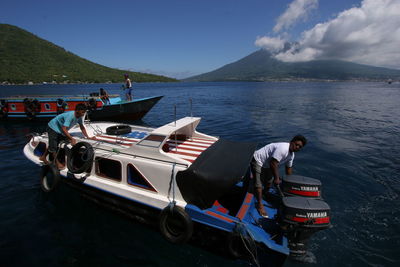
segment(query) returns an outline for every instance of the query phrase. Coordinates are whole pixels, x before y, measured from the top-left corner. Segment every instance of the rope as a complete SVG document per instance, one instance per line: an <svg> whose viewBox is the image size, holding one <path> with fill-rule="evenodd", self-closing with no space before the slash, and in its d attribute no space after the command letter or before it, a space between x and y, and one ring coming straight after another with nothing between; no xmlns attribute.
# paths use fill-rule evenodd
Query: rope
<svg viewBox="0 0 400 267"><path fill-rule="evenodd" d="M175 196L175 177L174 172L176 164L174 161L172 168L170 181L169 185L168 194L168 199L170 202L169 206L172 210L172 207L176 205ZM172 200L171 202L170 196L171 190L172 188Z"/></svg>
<svg viewBox="0 0 400 267"><path fill-rule="evenodd" d="M247 228L242 222L238 222L236 226L236 231L239 235L245 248L251 256L252 260L256 265L256 266L260 267L258 260L257 250L253 235L251 233ZM254 249L255 253L253 253L251 249L247 246L245 236L246 233L250 238L251 242L252 243L248 245L252 245Z"/></svg>

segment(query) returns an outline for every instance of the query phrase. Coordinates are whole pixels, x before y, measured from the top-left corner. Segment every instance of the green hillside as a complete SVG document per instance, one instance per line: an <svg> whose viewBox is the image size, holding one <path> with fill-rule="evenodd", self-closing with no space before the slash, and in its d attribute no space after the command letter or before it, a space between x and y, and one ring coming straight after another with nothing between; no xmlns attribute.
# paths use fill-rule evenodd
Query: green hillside
<svg viewBox="0 0 400 267"><path fill-rule="evenodd" d="M268 51L261 49L233 63L224 66L214 71L195 76L185 79L185 81L257 81L280 80L303 80L301 79L316 80L377 80L400 79L400 71L391 69L375 67L336 60L318 60L306 62L289 63L280 61L274 58Z"/></svg>
<svg viewBox="0 0 400 267"><path fill-rule="evenodd" d="M48 82L67 83L87 82L91 83L120 82L123 80L123 74L128 73L134 82L165 82L178 81L175 79L156 75L115 69L107 67L91 62L65 50L65 49L38 37L18 27L6 24L0 24L0 83L26 83L30 81L36 83Z"/></svg>

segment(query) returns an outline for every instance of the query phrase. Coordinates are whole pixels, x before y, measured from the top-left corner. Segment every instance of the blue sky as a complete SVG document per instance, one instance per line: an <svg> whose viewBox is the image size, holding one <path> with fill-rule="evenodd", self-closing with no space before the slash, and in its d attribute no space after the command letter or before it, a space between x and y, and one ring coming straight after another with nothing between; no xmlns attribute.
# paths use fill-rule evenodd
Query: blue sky
<svg viewBox="0 0 400 267"><path fill-rule="evenodd" d="M377 35L367 31L383 31L377 26L390 20L392 40L388 40L388 33L377 41L379 43L397 42L400 34L396 29L400 28L400 14L397 9L400 0L216 0L117 0L110 1L76 0L1 0L0 13L0 22L15 25L58 45L75 54L89 60L109 67L161 74L173 77L181 78L210 71L237 60L261 48L267 49L274 53L278 59L286 61L297 61L324 58L335 58L335 48L345 46L340 40L349 35L351 45L364 46L371 38L362 34ZM356 47L351 50L342 50L338 58L367 64L400 68L400 58L394 61L392 47L387 49L391 54L380 55L377 61L361 55L356 57L352 51L359 51ZM389 9L395 14L381 22L382 15L377 14L376 21L369 21L376 17L367 12L378 9L370 5L378 2L382 8L381 13ZM279 52L280 45L287 41L296 41L299 45L291 54ZM365 13L364 20L356 20L360 25L353 30L342 30L354 24L351 19L358 18L360 11ZM370 56L371 47L362 47ZM393 62L387 63L382 59L386 57Z"/></svg>

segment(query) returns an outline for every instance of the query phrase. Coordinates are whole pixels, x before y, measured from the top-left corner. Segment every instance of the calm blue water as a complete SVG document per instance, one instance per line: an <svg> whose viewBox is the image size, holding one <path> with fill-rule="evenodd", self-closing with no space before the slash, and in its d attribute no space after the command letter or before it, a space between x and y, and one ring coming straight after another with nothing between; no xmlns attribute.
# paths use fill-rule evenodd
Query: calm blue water
<svg viewBox="0 0 400 267"><path fill-rule="evenodd" d="M193 115L204 117L198 128L202 132L233 140L257 141L260 146L275 141L287 141L297 133L305 135L310 142L302 151L296 154L294 173L320 179L323 184L323 197L331 205L333 228L316 234L310 247L318 260L317 266L400 266L400 207L399 203L400 183L400 124L398 103L400 99L400 83L338 83L173 83L135 84L135 97L161 95L165 96L143 120L144 124L159 126L174 119L174 104L177 108L178 118L190 114L189 98L193 98ZM232 261L190 245L172 245L162 239L158 232L93 204L68 188L55 195L49 196L41 192L38 177L40 169L24 158L22 151L28 133L43 130L45 126L26 123L0 123L0 253L1 265L8 266L249 266L245 262ZM0 87L0 96L15 94L77 94L95 91L102 86L112 93L119 93L119 84L107 85L70 85L14 86ZM309 266L287 262L285 266Z"/></svg>

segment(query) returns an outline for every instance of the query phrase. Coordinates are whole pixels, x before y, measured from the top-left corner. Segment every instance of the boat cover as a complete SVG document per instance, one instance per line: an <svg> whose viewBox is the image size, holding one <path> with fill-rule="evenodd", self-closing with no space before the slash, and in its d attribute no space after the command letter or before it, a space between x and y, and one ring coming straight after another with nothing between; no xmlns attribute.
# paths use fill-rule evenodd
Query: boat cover
<svg viewBox="0 0 400 267"><path fill-rule="evenodd" d="M201 209L210 208L217 199L231 190L233 186L239 182L244 176L248 168L257 144L253 143L232 142L227 140L220 139L202 153L200 155L188 169L178 172L176 176L177 184L183 197L187 203L195 205Z"/></svg>

